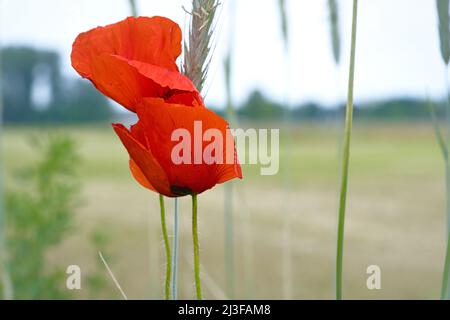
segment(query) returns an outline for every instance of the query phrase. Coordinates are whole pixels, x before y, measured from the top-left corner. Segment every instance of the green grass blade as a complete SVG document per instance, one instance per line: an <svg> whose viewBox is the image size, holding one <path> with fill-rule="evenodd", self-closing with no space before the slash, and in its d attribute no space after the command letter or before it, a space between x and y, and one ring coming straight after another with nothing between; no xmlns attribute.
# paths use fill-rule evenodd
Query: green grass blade
<svg viewBox="0 0 450 320"><path fill-rule="evenodd" d="M231 181L224 186L224 211L225 233L225 264L226 286L227 297L232 300L235 298L235 253L234 249L235 243L234 239L233 198L233 182ZM229 17L230 25L231 23L230 36L228 42L228 49L224 61L225 88L226 94L226 109L227 119L231 127L236 126L237 120L234 106L232 90L232 67L235 27L236 9L236 4L235 0L230 0L229 3L230 8Z"/></svg>
<svg viewBox="0 0 450 320"><path fill-rule="evenodd" d="M438 24L439 30L440 42L441 56L444 62L448 65L450 58L450 41L449 8L449 4L450 0L436 0L436 3L438 15L439 25Z"/></svg>
<svg viewBox="0 0 450 320"><path fill-rule="evenodd" d="M138 16L137 6L136 4L136 0L129 0L130 10L131 10L131 14L136 17L137 16Z"/></svg>
<svg viewBox="0 0 450 320"><path fill-rule="evenodd" d="M289 25L286 4L286 0L278 0L280 16L281 18L281 29L284 43L286 47L288 46L289 42L289 32L288 23Z"/></svg>
<svg viewBox="0 0 450 320"><path fill-rule="evenodd" d="M341 43L339 27L339 14L337 0L328 0L328 5L330 17L329 16L330 22L330 28L332 44L333 57L336 64L338 65L340 61L341 47Z"/></svg>
<svg viewBox="0 0 450 320"><path fill-rule="evenodd" d="M353 99L355 66L356 48L358 0L353 0L352 34L350 64L348 90L348 100L347 104L345 128L344 138L343 155L341 179L341 184L339 204L339 213L338 232L337 249L336 272L336 300L342 300L342 283L343 263L344 241L346 206L348 186L349 165L351 141L353 116Z"/></svg>
<svg viewBox="0 0 450 320"><path fill-rule="evenodd" d="M1 279L3 290L3 295L6 300L10 300L13 299L14 293L13 286L9 270L8 254L8 250L6 242L6 225L5 216L6 216L4 200L4 192L3 183L4 181L3 154L3 97L1 83L0 85L0 265ZM2 72L2 58L0 53L0 76Z"/></svg>

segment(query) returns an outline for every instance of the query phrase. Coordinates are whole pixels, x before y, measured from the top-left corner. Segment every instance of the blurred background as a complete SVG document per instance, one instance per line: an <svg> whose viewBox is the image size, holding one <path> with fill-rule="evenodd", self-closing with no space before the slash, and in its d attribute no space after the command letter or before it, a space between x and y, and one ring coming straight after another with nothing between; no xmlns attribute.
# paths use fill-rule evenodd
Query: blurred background
<svg viewBox="0 0 450 320"><path fill-rule="evenodd" d="M134 117L97 92L89 82L81 79L70 66L71 45L80 32L121 20L132 14L128 0L0 0L1 87L3 110L2 147L1 151L5 242L15 299L121 299L96 253L101 250L130 299L161 299L165 269L157 195L142 189L129 174L126 152L110 127L111 122L133 123ZM216 299L231 297L246 299L333 299L340 151L347 86L351 23L351 0L338 0L334 9L328 0L225 0L219 10L212 61L205 92L207 105L224 116L232 117L234 127L281 128L280 174L266 177L259 176L259 166L244 166L244 180L233 183L233 272L227 274L226 211L230 202L222 185L199 197L201 259L205 298ZM344 274L345 297L351 299L437 299L445 250L446 229L444 164L435 137L429 106L432 100L441 118L445 104L447 71L440 57L438 23L435 1L424 0L360 0L355 87L355 127L352 150ZM190 214L190 199L181 199L180 298L194 298ZM137 0L138 15L164 15L179 23L186 36L189 26L189 0ZM75 264L82 268L82 290L66 290L66 267ZM378 264L382 271L382 290L368 291L366 268ZM170 229L173 201L166 201Z"/></svg>

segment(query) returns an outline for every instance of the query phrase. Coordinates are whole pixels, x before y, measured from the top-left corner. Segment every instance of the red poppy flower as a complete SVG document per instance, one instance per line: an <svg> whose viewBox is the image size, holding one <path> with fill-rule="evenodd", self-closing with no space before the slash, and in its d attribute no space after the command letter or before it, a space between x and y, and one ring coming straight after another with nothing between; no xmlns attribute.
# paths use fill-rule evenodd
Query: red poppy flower
<svg viewBox="0 0 450 320"><path fill-rule="evenodd" d="M160 17L147 18L143 17L136 18L130 17L118 23L104 27L100 27L79 35L73 44L72 65L80 75L88 79L104 94L138 115L139 121L129 130L121 124L112 125L130 155L130 168L133 175L140 184L149 189L170 197L176 197L191 194L199 194L219 184L235 178L242 178L241 166L238 164L234 141L229 131L227 122L203 106L203 101L193 83L179 71L175 61L181 53L181 31L177 24L166 18ZM173 159L174 152L181 142L173 140L173 133L180 129L187 133L189 141L182 141L188 150L180 150L183 161L178 162ZM215 133L208 137L203 137L206 132ZM201 123L201 133L195 126Z"/></svg>
<svg viewBox="0 0 450 320"><path fill-rule="evenodd" d="M140 184L149 189L170 197L184 196L190 194L199 194L219 184L235 178L242 178L242 171L237 159L234 141L228 128L227 122L211 111L205 108L197 108L176 104L169 104L162 99L149 98L144 100L135 107L140 121L129 130L121 124L113 124L114 129L130 155L130 168L135 178ZM173 133L180 129L187 133L189 138L187 141L182 141L187 148L193 152L179 155L188 161L181 163L176 163L173 158L181 139L174 139ZM218 133L224 138L220 141L212 141L215 139L205 137L208 131ZM208 148L215 144L215 151L211 153L215 158L221 160L208 159ZM197 130L201 124L201 132ZM200 162L195 161L196 156Z"/></svg>
<svg viewBox="0 0 450 320"><path fill-rule="evenodd" d="M202 100L193 83L186 77L180 73L176 64L176 59L181 53L181 43L182 37L180 28L175 22L163 17L130 17L122 21L105 27L99 27L90 31L80 34L74 42L71 57L72 65L82 77L89 79L99 91L111 98L131 111L135 112L135 107L143 97L163 98L166 102L183 104L189 106L197 105L202 106Z"/></svg>

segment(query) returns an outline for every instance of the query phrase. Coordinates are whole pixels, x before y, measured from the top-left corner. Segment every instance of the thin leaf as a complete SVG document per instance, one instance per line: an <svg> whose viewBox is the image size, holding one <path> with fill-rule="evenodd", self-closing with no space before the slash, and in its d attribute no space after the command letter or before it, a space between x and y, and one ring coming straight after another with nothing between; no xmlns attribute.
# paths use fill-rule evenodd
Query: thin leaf
<svg viewBox="0 0 450 320"><path fill-rule="evenodd" d="M341 48L341 43L339 25L339 12L337 2L337 0L328 0L328 4L330 17L329 16L330 22L330 28L332 44L333 54L334 59L336 64L339 64L340 60Z"/></svg>
<svg viewBox="0 0 450 320"><path fill-rule="evenodd" d="M437 10L438 11L439 27L440 45L442 60L448 65L450 58L450 41L449 8L449 4L450 0L436 0Z"/></svg>
<svg viewBox="0 0 450 320"><path fill-rule="evenodd" d="M281 20L281 29L285 46L287 47L289 43L289 37L288 22L288 18L286 6L286 0L278 0L279 7Z"/></svg>

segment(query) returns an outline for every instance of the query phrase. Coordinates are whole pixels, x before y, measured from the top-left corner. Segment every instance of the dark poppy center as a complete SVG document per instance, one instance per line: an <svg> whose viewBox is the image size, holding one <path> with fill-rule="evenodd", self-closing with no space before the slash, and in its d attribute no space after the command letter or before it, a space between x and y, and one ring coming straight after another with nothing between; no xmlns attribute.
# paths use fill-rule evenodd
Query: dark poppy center
<svg viewBox="0 0 450 320"><path fill-rule="evenodd" d="M182 197L183 196L192 195L192 190L191 190L188 188L175 186L171 186L171 191L174 195Z"/></svg>

